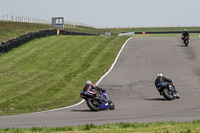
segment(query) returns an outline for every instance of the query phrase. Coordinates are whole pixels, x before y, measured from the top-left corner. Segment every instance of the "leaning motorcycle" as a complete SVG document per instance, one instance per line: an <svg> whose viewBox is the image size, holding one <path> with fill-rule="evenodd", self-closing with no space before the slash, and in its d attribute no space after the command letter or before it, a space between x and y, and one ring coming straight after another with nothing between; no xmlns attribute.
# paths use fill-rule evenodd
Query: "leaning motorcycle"
<svg viewBox="0 0 200 133"><path fill-rule="evenodd" d="M106 91L101 93L100 95L98 92L84 91L80 93L81 97L84 99L85 99L86 102L89 108L93 111L97 111L105 109L106 109L110 108L108 109L113 110L115 109L115 105L114 104L107 96ZM97 98L98 94L100 97Z"/></svg>
<svg viewBox="0 0 200 133"><path fill-rule="evenodd" d="M172 100L177 98L178 100L180 97L180 96L178 92L177 92L175 87L174 84L171 84L169 85L165 83L159 83L158 86L161 90L160 89L161 95L164 95L162 96L168 100Z"/></svg>
<svg viewBox="0 0 200 133"><path fill-rule="evenodd" d="M190 41L189 36L187 36L183 38L183 42L185 45L187 47Z"/></svg>

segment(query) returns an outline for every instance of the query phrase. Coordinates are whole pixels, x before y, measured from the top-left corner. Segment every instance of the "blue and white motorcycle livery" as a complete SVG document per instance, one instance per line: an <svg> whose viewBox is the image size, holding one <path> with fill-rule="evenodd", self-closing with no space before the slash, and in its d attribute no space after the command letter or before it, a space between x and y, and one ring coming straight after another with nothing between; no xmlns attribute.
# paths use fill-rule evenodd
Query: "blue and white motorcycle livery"
<svg viewBox="0 0 200 133"><path fill-rule="evenodd" d="M177 98L178 100L180 97L180 96L178 92L177 92L175 87L173 83L169 85L170 84L163 83L159 83L158 86L160 89L160 94L164 96L163 97L167 99L168 100L172 100Z"/></svg>
<svg viewBox="0 0 200 133"><path fill-rule="evenodd" d="M84 91L80 93L81 97L84 99L85 99L86 102L89 108L93 111L97 111L105 109L109 109L108 108L111 110L114 110L115 108L115 106L113 102L109 99L108 98L105 90L105 92L102 92L102 94L100 94L96 92L86 91Z"/></svg>

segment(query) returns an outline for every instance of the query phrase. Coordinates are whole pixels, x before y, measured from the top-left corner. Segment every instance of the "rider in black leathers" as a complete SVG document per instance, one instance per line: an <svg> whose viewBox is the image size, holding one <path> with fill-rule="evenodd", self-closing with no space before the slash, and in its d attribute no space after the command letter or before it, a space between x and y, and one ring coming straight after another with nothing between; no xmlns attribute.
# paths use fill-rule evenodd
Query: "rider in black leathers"
<svg viewBox="0 0 200 133"><path fill-rule="evenodd" d="M182 34L182 40L184 40L184 38L188 36L189 39L189 32L185 31L187 30L185 28L184 31Z"/></svg>
<svg viewBox="0 0 200 133"><path fill-rule="evenodd" d="M94 83L93 85L91 81L87 81L85 87L84 86L83 91L93 91L91 92L98 91L99 93L106 92L104 91L106 90L99 87L94 85Z"/></svg>
<svg viewBox="0 0 200 133"><path fill-rule="evenodd" d="M106 92L104 91L106 90L99 87L94 85L94 83L93 85L91 81L87 81L85 87L84 86L83 91L87 91L96 92L98 93L95 98L98 100L103 101L105 100L99 96L103 93L101 92Z"/></svg>
<svg viewBox="0 0 200 133"><path fill-rule="evenodd" d="M156 87L160 93L161 96L161 87L158 86L160 82L161 83L166 83L168 85L172 85L173 84L172 80L165 77L164 77L162 73L159 73L155 81L155 85Z"/></svg>

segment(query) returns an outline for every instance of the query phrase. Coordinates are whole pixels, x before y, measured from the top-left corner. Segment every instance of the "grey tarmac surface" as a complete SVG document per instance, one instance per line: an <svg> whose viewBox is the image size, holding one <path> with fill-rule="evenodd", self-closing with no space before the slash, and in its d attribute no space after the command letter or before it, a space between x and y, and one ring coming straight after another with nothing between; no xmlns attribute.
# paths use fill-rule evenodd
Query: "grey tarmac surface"
<svg viewBox="0 0 200 133"><path fill-rule="evenodd" d="M104 78L98 86L102 87L107 89L109 98L115 103L116 109L114 110L107 110L96 112L90 111L85 102L80 105L75 107L56 111L6 116L0 116L0 128L14 127L17 128L45 127L75 126L89 123L97 124L101 124L123 122L144 122L167 121L190 121L200 119L200 38L191 38L191 42L188 47L184 46L180 38L172 37L150 37L144 38L133 38L128 41L112 71ZM169 101L165 100L162 96L160 96L154 85L154 82L158 72L162 72L167 77L173 80L176 87L180 95L180 99Z"/></svg>

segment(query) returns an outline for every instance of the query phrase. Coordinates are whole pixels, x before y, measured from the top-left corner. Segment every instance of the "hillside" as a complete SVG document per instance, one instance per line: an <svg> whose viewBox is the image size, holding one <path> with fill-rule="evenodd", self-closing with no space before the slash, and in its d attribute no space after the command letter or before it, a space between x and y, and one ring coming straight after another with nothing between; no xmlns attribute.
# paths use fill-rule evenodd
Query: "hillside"
<svg viewBox="0 0 200 133"><path fill-rule="evenodd" d="M35 32L41 30L50 29L54 29L54 28L48 25L40 24L27 23L15 22L6 22L0 21L0 42L5 41L9 39L11 39L24 34L31 32Z"/></svg>
<svg viewBox="0 0 200 133"><path fill-rule="evenodd" d="M9 40L10 39L14 38L27 33L32 32L36 32L41 30L54 29L56 29L50 25L44 24L27 23L17 22L4 21L0 21L0 42ZM86 33L103 34L105 30L101 29L91 28L93 27L76 26L75 28L65 29L66 30L76 32Z"/></svg>
<svg viewBox="0 0 200 133"><path fill-rule="evenodd" d="M87 80L91 80L95 83L109 68L113 62L120 48L128 37L120 37L112 36L108 37L96 36L61 36L50 36L34 40L27 43L4 54L0 55L0 92L0 115L4 115L13 114L42 111L71 105L81 101L80 95L79 95Z"/></svg>

